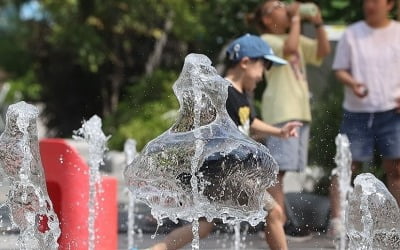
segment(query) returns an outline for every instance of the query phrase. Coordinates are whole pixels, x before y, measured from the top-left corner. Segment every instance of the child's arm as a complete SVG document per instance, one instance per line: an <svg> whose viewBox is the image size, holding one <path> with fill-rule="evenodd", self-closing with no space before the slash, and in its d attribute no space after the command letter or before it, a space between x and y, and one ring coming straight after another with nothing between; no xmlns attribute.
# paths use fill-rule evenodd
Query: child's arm
<svg viewBox="0 0 400 250"><path fill-rule="evenodd" d="M297 128L303 125L299 122L289 122L287 123L281 128L276 127L268 124L264 122L257 118L255 118L251 124L250 127L252 131L253 132L258 135L261 134L265 136L267 135L271 135L284 138L293 137L298 137Z"/></svg>
<svg viewBox="0 0 400 250"><path fill-rule="evenodd" d="M346 70L336 70L335 73L336 76L339 81L350 88L357 97L362 98L363 98L368 95L365 84L361 83L356 81L352 75Z"/></svg>
<svg viewBox="0 0 400 250"><path fill-rule="evenodd" d="M323 26L323 20L320 12L319 10L318 14L313 17L310 18L310 20L314 25L316 29L317 41L317 54L318 58L323 58L329 54L331 50L329 41L328 40L326 32Z"/></svg>
<svg viewBox="0 0 400 250"><path fill-rule="evenodd" d="M300 33L301 27L301 22L299 14L299 4L295 2L291 4L288 8L288 15L290 16L291 20L290 30L289 31L288 36L284 43L283 50L283 54L285 57L297 53L299 44Z"/></svg>
<svg viewBox="0 0 400 250"><path fill-rule="evenodd" d="M397 106L396 109L399 114L400 112L400 97L399 97L397 98L396 99Z"/></svg>

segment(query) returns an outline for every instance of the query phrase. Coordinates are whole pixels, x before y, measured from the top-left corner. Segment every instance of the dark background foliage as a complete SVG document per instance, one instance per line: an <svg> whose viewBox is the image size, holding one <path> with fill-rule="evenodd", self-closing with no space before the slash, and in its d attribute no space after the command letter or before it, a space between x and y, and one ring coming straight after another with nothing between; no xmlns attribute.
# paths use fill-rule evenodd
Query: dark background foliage
<svg viewBox="0 0 400 250"><path fill-rule="evenodd" d="M244 33L256 31L244 23L244 17L259 4L259 0L112 0L105 1L95 0L1 0L0 6L0 84L9 83L11 88L7 96L8 104L20 100L44 104L43 118L52 136L70 137L73 131L81 126L82 121L96 114L103 118L105 132L112 135L109 147L120 150L127 138L137 139L139 150L150 140L164 131L173 123L178 104L171 88L179 73L185 56L192 52L206 54L217 65L221 63L223 56L223 47L232 39ZM332 159L335 153L334 138L338 132L341 110L342 86L338 84L330 71L330 58L322 69L310 69L317 77L312 82L311 88L314 93L312 135L310 147L310 163L331 168L334 164ZM348 24L361 18L361 0L338 0L324 1L315 1L321 7L325 22L329 24ZM260 85L256 97L256 101L264 86Z"/></svg>

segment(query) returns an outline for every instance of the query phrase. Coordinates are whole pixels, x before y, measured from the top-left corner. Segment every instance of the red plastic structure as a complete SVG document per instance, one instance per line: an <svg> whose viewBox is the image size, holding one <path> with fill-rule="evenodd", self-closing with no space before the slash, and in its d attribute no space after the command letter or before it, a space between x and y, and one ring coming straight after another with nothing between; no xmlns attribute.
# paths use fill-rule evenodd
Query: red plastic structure
<svg viewBox="0 0 400 250"><path fill-rule="evenodd" d="M60 250L74 249L75 250L87 250L89 237L88 224L89 178L89 168L86 162L78 153L76 149L71 146L63 139L44 139L39 142L41 158L45 173L48 192L56 213L60 221L61 235L58 241ZM116 178L103 176L97 192L97 201L98 207L95 222L96 237L95 250L110 250L117 249L118 242L117 213L117 182Z"/></svg>

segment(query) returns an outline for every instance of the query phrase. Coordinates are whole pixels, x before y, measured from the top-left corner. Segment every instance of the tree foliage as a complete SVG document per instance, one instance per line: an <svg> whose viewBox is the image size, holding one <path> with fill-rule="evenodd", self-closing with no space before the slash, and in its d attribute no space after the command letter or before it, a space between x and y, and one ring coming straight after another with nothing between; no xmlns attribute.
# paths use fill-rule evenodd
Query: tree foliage
<svg viewBox="0 0 400 250"><path fill-rule="evenodd" d="M178 76L176 72L172 71L165 71L157 70L150 76L145 77L141 79L135 84L126 87L123 94L121 103L115 114L107 119L105 124L107 128L107 132L112 134L111 143L111 147L120 149L127 138L134 138L137 142L138 148L142 148L149 140L160 134L170 127L175 119L178 107L178 102L172 90L172 85Z"/></svg>
<svg viewBox="0 0 400 250"><path fill-rule="evenodd" d="M124 0L105 1L91 0L71 0L67 1L43 0L40 3L43 18L39 20L21 20L18 26L29 30L30 34L24 37L28 39L19 39L27 49L26 55L34 61L29 67L41 85L40 100L45 103L45 114L49 128L53 130L57 136L69 136L73 130L80 126L81 121L96 113L105 118L117 116L120 105L124 105L120 100L128 86L138 84L143 76L150 73L157 67L174 71L179 71L184 57L189 52L205 53L213 59L217 57L226 41L244 32L243 12L237 10L248 10L241 1L169 0L158 1ZM167 21L172 22L172 28L167 30L165 25ZM112 131L122 124L109 124ZM162 38L167 38L164 45L159 43ZM155 67L147 67L150 63ZM153 69L146 73L147 68ZM8 6L14 4L9 1ZM10 44L3 47L8 48Z"/></svg>
<svg viewBox="0 0 400 250"><path fill-rule="evenodd" d="M2 17L0 21L0 67L7 72L13 89L20 92L24 100L39 101L45 104L45 115L47 124L56 136L69 137L74 129L80 127L83 119L87 119L95 113L105 119L105 128L112 136L111 143L113 147L120 148L127 137L138 139L140 147L170 126L171 121L168 117L178 108L176 100L171 87L181 69L184 57L191 52L206 54L217 64L223 56L223 47L232 39L246 32L256 32L252 27L247 27L243 18L259 4L260 0L145 0L111 0L107 1L93 0L36 0L40 6L40 18L24 19L19 14L20 9L33 1L29 0L0 1ZM334 0L330 1L316 1L322 8L325 21L329 23L346 23L361 18L360 1ZM6 25L2 25L2 19L7 20Z"/></svg>

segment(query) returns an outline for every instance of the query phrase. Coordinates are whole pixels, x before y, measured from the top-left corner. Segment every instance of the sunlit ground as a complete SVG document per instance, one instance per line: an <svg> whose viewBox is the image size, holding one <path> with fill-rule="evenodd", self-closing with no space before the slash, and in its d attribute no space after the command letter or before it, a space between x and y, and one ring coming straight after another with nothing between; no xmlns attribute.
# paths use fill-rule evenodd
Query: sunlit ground
<svg viewBox="0 0 400 250"><path fill-rule="evenodd" d="M322 234L320 235L315 234L312 239L302 242L295 242L289 238L289 249L303 250L310 249L333 249L335 248L331 239ZM200 249L234 249L234 234L218 234L214 233L207 238L200 241ZM245 240L242 240L240 249L252 250L259 249L269 249L262 235L258 234L250 234L252 235L247 235ZM158 235L155 239L151 239L151 234L144 234L140 236L136 234L135 239L135 246L139 248L139 249L151 246L155 242L162 239L164 235ZM14 234L0 235L0 250L7 250L18 249L16 247L17 236ZM118 249L125 250L127 249L127 234L119 234L119 245ZM191 245L187 245L184 249L191 249Z"/></svg>

